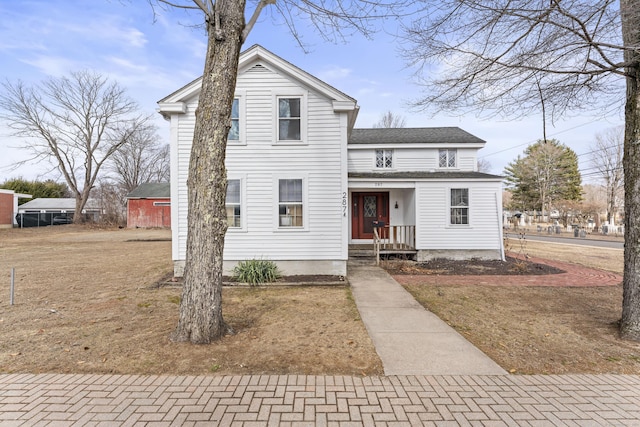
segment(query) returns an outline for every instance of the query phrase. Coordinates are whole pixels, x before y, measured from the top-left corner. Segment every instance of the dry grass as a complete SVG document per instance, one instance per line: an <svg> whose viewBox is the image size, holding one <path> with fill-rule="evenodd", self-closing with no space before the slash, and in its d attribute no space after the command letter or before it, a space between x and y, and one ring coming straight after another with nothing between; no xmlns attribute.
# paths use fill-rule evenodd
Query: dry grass
<svg viewBox="0 0 640 427"><path fill-rule="evenodd" d="M225 318L238 333L212 345L200 346L171 343L168 338L177 322L180 287L153 285L172 271L169 230L93 230L71 226L36 229L0 230L0 281L6 291L0 297L0 372L75 372L157 374L265 373L334 374L358 375L381 374L382 366L346 287L229 288L223 291ZM9 306L9 267L16 267L16 305Z"/></svg>
<svg viewBox="0 0 640 427"><path fill-rule="evenodd" d="M621 311L622 285L603 287L560 287L427 285L418 283L406 286L419 302L451 325L503 367L513 373L539 374L592 373L611 373L640 374L640 343L621 340L618 335L617 326ZM533 256L579 264L622 274L622 249L606 249L527 241L524 253Z"/></svg>
<svg viewBox="0 0 640 427"><path fill-rule="evenodd" d="M514 252L522 251L528 255L541 258L554 259L594 268L622 274L624 265L622 249L600 248L593 246L577 246L566 243L551 243L528 240L523 245L519 239L509 239L510 241L506 246L510 247Z"/></svg>
<svg viewBox="0 0 640 427"><path fill-rule="evenodd" d="M61 372L161 374L282 374L286 373L364 375L382 375L382 366L362 324L348 287L225 288L225 318L238 333L210 346L171 343L168 338L176 324L180 291L178 286L153 286L171 271L169 232L165 230L93 230L71 226L0 231L0 324L0 372ZM449 323L508 370L518 373L640 373L640 344L619 340L615 329L621 308L621 288L551 288L490 286L415 286L409 287L418 300ZM619 250L589 249L527 241L526 252L533 256L548 257L621 272L622 256ZM9 307L9 268L16 267L16 305ZM403 267L415 272L410 262Z"/></svg>

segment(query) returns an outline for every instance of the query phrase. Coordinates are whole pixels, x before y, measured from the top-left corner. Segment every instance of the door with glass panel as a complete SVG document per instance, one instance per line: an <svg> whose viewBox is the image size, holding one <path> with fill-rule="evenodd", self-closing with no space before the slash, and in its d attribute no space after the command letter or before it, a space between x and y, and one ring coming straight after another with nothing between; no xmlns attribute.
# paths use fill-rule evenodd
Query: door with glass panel
<svg viewBox="0 0 640 427"><path fill-rule="evenodd" d="M389 192L365 192L361 193L352 193L352 239L373 239L373 229L374 221L384 222L387 226L389 222Z"/></svg>

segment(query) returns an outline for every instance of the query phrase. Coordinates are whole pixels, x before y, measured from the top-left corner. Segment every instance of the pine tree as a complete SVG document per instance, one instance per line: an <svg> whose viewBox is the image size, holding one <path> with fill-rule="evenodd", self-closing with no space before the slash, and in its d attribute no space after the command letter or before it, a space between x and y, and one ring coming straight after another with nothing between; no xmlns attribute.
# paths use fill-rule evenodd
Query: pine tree
<svg viewBox="0 0 640 427"><path fill-rule="evenodd" d="M525 150L524 157L519 157L505 168L506 180L512 190L515 204L526 209L541 210L543 218L555 201L568 200L577 201L581 200L581 178L578 168L578 159L576 154L573 150L556 140L540 140Z"/></svg>

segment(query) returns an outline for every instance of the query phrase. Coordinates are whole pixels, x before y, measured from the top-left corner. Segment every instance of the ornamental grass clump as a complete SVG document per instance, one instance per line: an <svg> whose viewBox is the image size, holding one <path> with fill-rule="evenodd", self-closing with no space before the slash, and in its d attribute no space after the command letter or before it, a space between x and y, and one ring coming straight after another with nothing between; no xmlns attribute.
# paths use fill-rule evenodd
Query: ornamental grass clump
<svg viewBox="0 0 640 427"><path fill-rule="evenodd" d="M234 267L234 279L240 282L247 283L253 286L276 281L281 275L276 264L272 261L260 259L253 259L249 260L241 261Z"/></svg>

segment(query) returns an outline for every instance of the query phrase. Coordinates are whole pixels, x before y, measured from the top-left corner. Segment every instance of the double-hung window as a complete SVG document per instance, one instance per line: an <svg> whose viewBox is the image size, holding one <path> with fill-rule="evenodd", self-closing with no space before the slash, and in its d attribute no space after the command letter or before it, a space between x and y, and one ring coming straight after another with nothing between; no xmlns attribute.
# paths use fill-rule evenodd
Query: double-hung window
<svg viewBox="0 0 640 427"><path fill-rule="evenodd" d="M229 131L228 138L229 141L233 141L238 142L240 139L240 102L238 98L234 98L232 106L231 119L231 127Z"/></svg>
<svg viewBox="0 0 640 427"><path fill-rule="evenodd" d="M393 168L393 150L378 149L375 153L375 164L376 168Z"/></svg>
<svg viewBox="0 0 640 427"><path fill-rule="evenodd" d="M302 141L302 112L301 107L302 101L300 97L278 97L278 141Z"/></svg>
<svg viewBox="0 0 640 427"><path fill-rule="evenodd" d="M468 188L452 188L450 191L450 225L469 225L469 192Z"/></svg>
<svg viewBox="0 0 640 427"><path fill-rule="evenodd" d="M457 150L455 149L439 149L439 168L455 168L457 163L456 164Z"/></svg>
<svg viewBox="0 0 640 427"><path fill-rule="evenodd" d="M303 179L279 179L279 196L278 203L279 221L278 223L279 227L303 227Z"/></svg>
<svg viewBox="0 0 640 427"><path fill-rule="evenodd" d="M229 228L238 228L242 227L241 220L241 181L238 179L229 179L227 184L226 205L227 223Z"/></svg>

